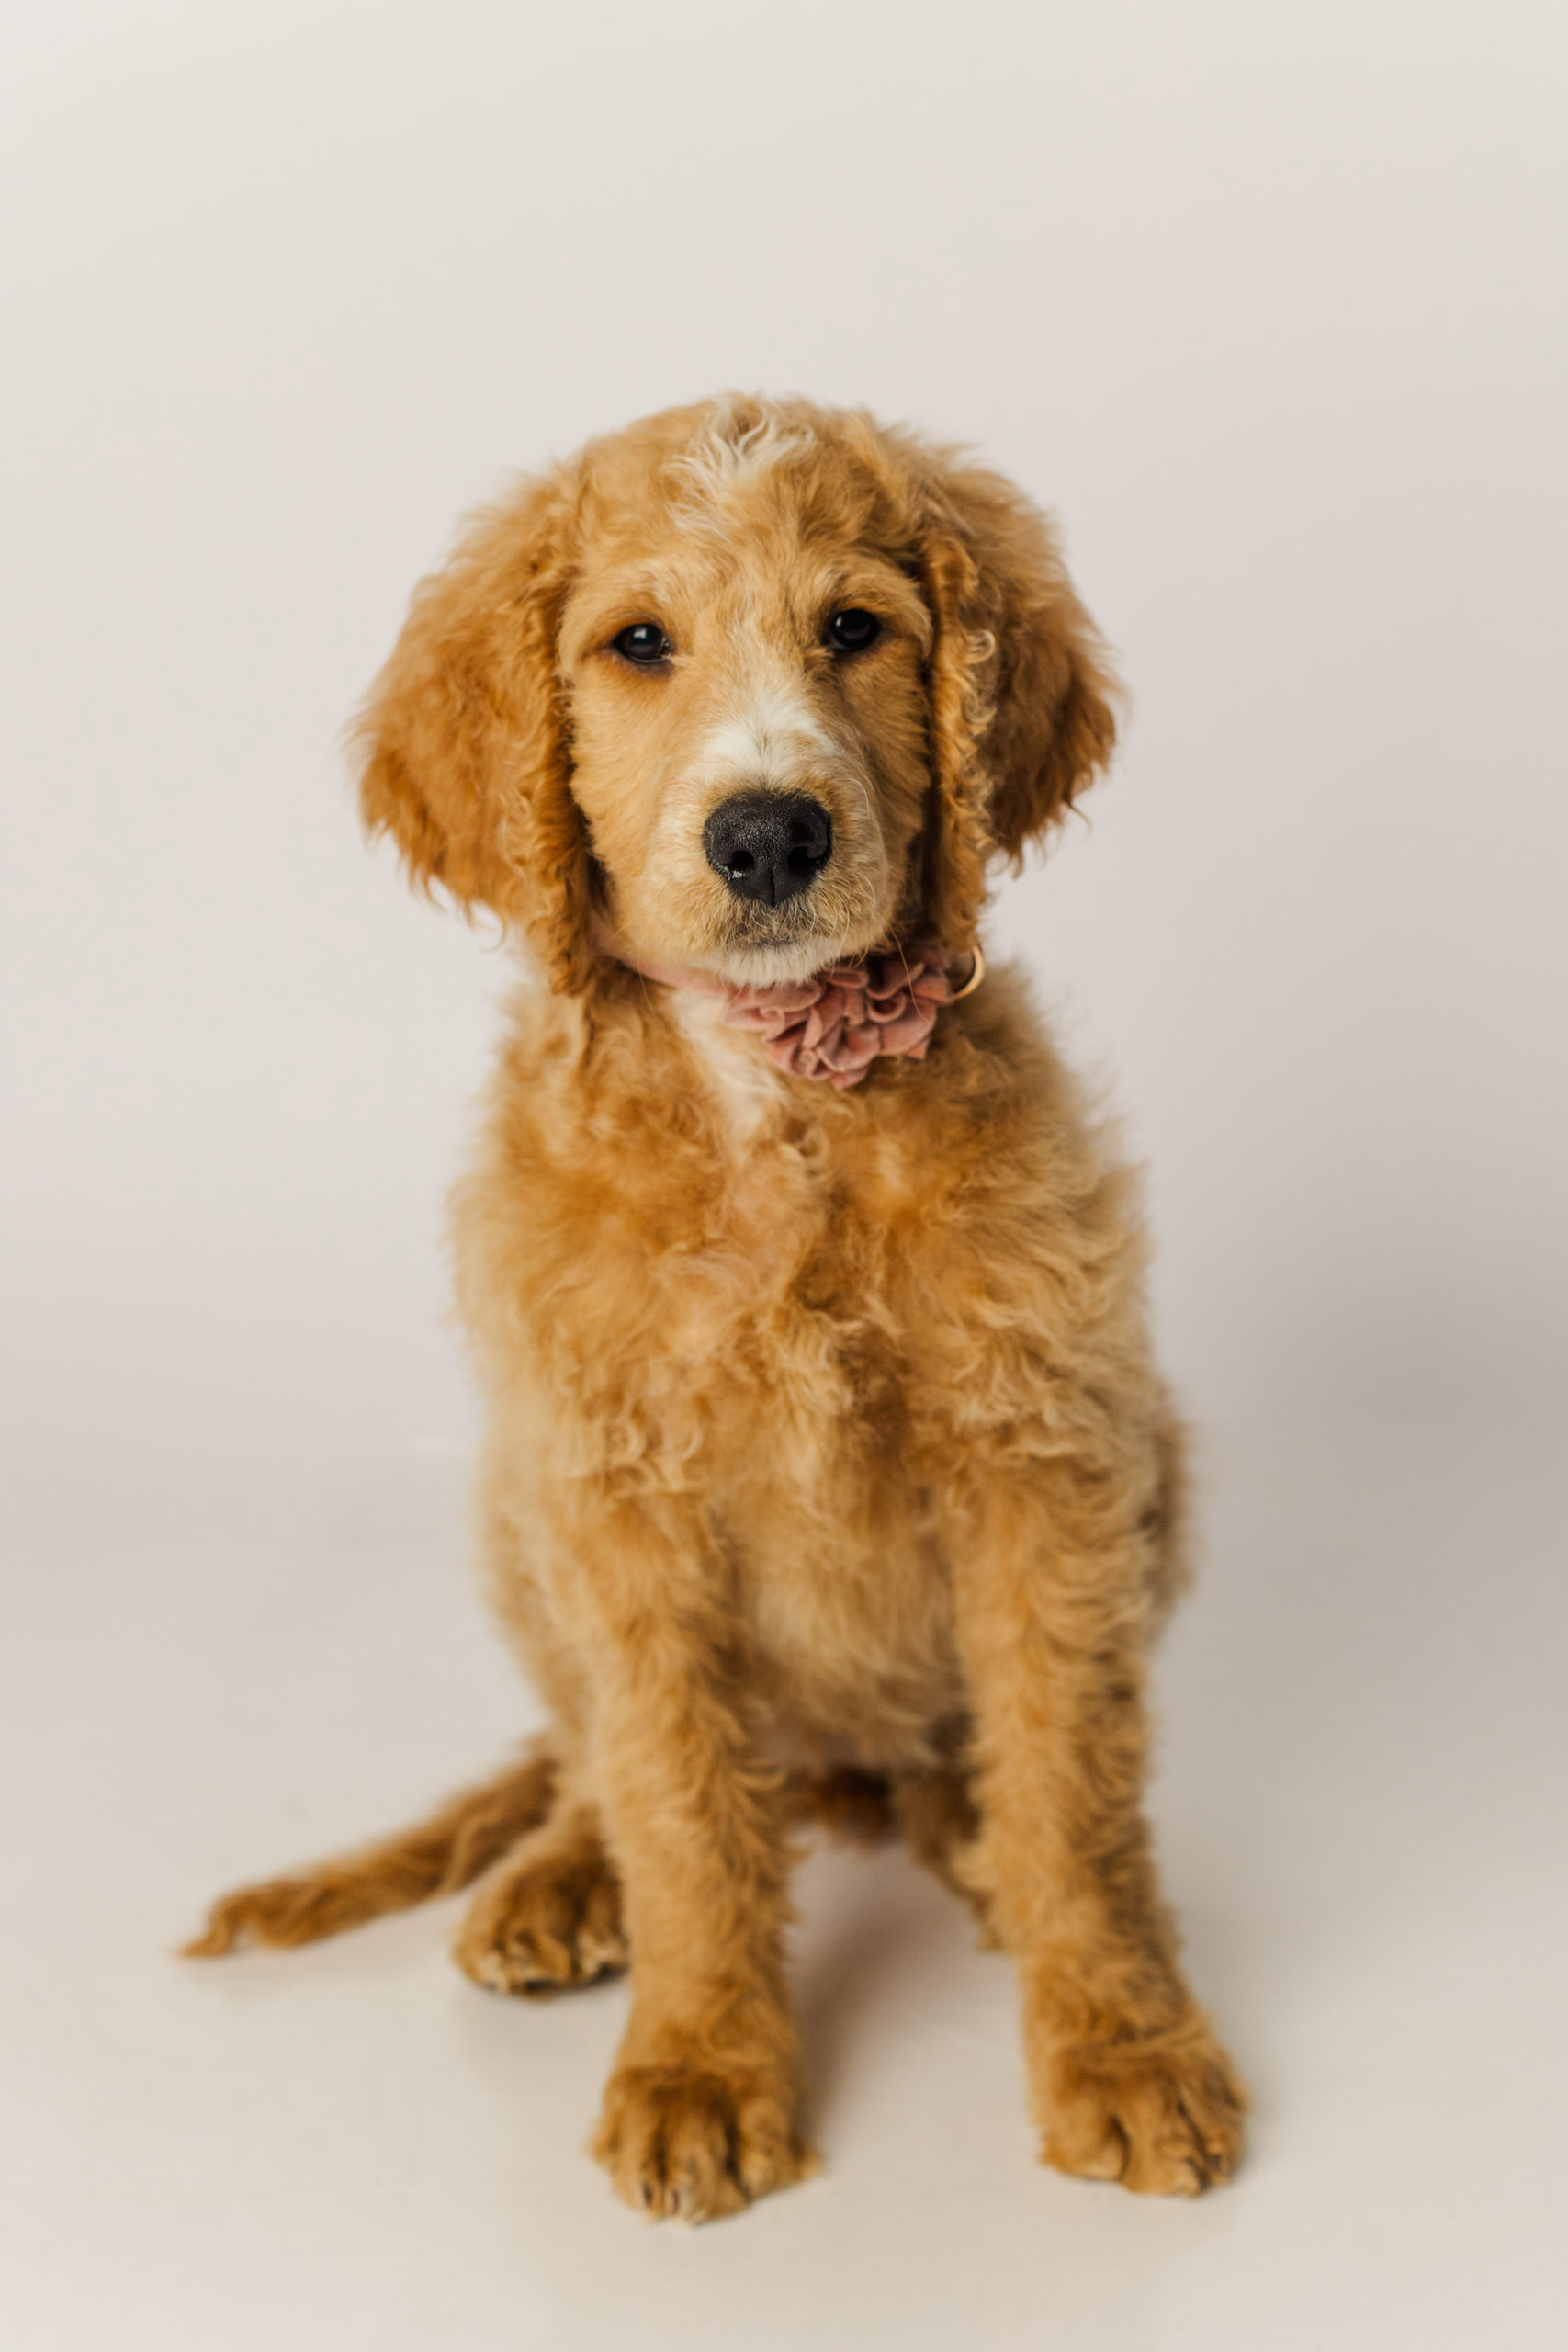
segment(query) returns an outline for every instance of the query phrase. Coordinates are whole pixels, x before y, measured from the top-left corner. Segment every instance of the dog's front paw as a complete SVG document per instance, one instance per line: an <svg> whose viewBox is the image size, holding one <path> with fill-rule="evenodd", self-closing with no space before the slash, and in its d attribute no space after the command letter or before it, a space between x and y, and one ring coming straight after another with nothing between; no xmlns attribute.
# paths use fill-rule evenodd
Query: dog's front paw
<svg viewBox="0 0 1568 2352"><path fill-rule="evenodd" d="M817 2159L795 2134L793 2097L757 2076L694 2066L626 2066L612 2076L592 2152L610 2173L618 2196L652 2217L700 2222L736 2212L756 2198L795 2182L816 2168Z"/></svg>
<svg viewBox="0 0 1568 2352"><path fill-rule="evenodd" d="M1245 2095L1227 2057L1203 2018L1194 2016L1164 2034L1087 2042L1058 2051L1050 2066L1046 2096L1048 2123L1043 2152L1045 2161L1072 2175L1121 2180L1130 2190L1192 2196L1229 2176L1241 2154Z"/></svg>

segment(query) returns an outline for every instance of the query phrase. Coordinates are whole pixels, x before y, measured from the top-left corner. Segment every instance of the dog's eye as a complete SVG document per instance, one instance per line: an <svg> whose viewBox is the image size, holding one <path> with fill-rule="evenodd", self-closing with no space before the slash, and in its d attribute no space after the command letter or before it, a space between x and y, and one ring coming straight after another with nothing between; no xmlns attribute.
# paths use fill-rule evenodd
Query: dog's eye
<svg viewBox="0 0 1568 2352"><path fill-rule="evenodd" d="M824 640L832 650L842 652L858 652L869 647L880 636L882 625L874 615L862 608L850 608L834 613L827 624Z"/></svg>
<svg viewBox="0 0 1568 2352"><path fill-rule="evenodd" d="M623 628L613 640L614 649L626 660L639 666L656 666L667 661L673 651L669 639L658 624L640 622Z"/></svg>

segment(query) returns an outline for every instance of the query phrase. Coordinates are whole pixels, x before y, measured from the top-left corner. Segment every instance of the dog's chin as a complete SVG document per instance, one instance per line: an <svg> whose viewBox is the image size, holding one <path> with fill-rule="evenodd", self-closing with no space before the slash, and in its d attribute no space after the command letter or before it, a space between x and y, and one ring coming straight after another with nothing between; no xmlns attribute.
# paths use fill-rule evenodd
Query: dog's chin
<svg viewBox="0 0 1568 2352"><path fill-rule="evenodd" d="M884 939L893 916L879 889L868 888L853 893L804 893L778 907L714 901L716 894L696 893L682 922L667 893L646 910L635 903L623 905L617 916L604 915L600 933L603 945L636 967L651 967L731 988L747 989L803 982L833 965L860 960Z"/></svg>
<svg viewBox="0 0 1568 2352"><path fill-rule="evenodd" d="M706 934L693 960L705 971L732 986L752 988L803 982L833 965L855 962L873 950L885 936L893 914L885 892L869 875L855 877L854 887L818 885L774 908L756 903L705 909Z"/></svg>
<svg viewBox="0 0 1568 2352"><path fill-rule="evenodd" d="M854 962L869 952L881 935L882 926L818 925L806 921L792 924L776 922L766 926L748 926L721 940L705 942L692 956L693 967L733 987L752 988L802 982L835 964Z"/></svg>
<svg viewBox="0 0 1568 2352"><path fill-rule="evenodd" d="M750 988L802 981L854 952L815 932L796 935L782 935L770 940L740 938L704 954L699 968L733 987Z"/></svg>

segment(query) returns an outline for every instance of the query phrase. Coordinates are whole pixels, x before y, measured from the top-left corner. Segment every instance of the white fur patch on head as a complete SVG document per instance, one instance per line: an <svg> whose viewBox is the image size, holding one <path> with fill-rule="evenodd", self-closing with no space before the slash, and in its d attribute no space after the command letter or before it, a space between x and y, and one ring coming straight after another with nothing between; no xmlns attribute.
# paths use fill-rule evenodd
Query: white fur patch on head
<svg viewBox="0 0 1568 2352"><path fill-rule="evenodd" d="M722 502L728 493L754 481L784 458L809 446L813 436L807 427L785 424L777 410L768 404L728 399L717 403L708 420L686 450L669 461L668 470L682 481L698 514Z"/></svg>

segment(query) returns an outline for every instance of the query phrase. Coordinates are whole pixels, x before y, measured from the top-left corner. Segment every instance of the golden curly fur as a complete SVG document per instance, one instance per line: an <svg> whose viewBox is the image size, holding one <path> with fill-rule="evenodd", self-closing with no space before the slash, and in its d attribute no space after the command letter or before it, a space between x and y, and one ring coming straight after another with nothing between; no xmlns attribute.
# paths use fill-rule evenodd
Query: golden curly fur
<svg viewBox="0 0 1568 2352"><path fill-rule="evenodd" d="M446 569L425 583L362 719L364 808L422 882L511 925L547 979L517 996L480 1154L455 1202L460 1297L489 1401L483 1497L494 1605L550 1712L551 1730L522 1762L403 1838L220 1902L196 1950L303 1941L485 1875L456 1950L471 1977L508 1992L555 1989L630 1963L633 2009L594 2145L624 2198L694 2220L727 2212L808 2169L783 1957L792 1830L806 1814L892 1825L967 1898L1021 1969L1028 2073L1049 2162L1140 2189L1191 2192L1228 2173L1240 2148L1241 2090L1181 1974L1143 1817L1145 1656L1182 1575L1180 1435L1148 1351L1137 1203L1012 974L942 1013L927 1060L881 1062L847 1093L782 1073L701 994L649 983L623 958L744 985L796 978L886 944L935 937L956 956L973 946L991 868L1039 838L1109 757L1115 733L1108 662L1037 512L1000 479L863 414L734 398L662 414L593 444L477 521ZM830 818L833 852L809 886L777 904L739 897L704 856L704 822L728 795L807 790ZM825 626L848 607L880 624L869 647L835 652ZM627 660L623 632L644 624L667 642L657 663Z"/></svg>

